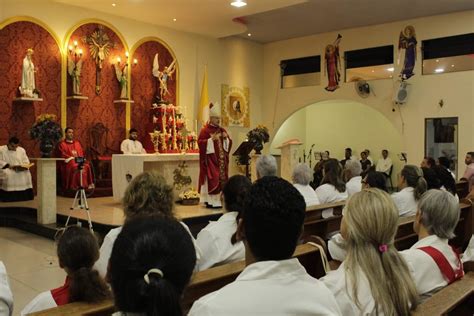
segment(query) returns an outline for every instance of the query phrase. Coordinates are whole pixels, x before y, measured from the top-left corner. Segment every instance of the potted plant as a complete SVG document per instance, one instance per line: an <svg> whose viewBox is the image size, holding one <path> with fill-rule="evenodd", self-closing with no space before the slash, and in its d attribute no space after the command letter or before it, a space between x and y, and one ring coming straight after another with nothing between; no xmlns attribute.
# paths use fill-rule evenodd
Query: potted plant
<svg viewBox="0 0 474 316"><path fill-rule="evenodd" d="M57 117L53 114L43 114L38 116L35 122L29 131L30 137L35 140L40 140L40 148L41 154L43 158L50 158L57 142L61 139L63 135L62 130L60 126L57 122Z"/></svg>
<svg viewBox="0 0 474 316"><path fill-rule="evenodd" d="M261 150L263 149L263 144L268 142L269 140L269 133L267 128L263 125L258 125L257 127L249 131L247 134L248 141L253 143L254 145L254 149L256 154L261 154Z"/></svg>

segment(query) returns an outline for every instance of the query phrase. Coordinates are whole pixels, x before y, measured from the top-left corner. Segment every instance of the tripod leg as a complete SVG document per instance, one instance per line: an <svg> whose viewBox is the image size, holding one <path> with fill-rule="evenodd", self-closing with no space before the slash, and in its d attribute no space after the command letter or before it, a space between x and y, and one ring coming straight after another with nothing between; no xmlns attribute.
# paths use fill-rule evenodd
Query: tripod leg
<svg viewBox="0 0 474 316"><path fill-rule="evenodd" d="M76 191L74 200L72 206L71 206L69 214L65 224L66 228L67 227L72 214L72 212L76 207L76 203L77 205L78 199L79 191Z"/></svg>
<svg viewBox="0 0 474 316"><path fill-rule="evenodd" d="M82 189L81 192L81 199L83 202L83 204L82 204L85 208L86 213L88 218L88 223L90 231L93 232L93 228L91 218L89 209L87 201L87 197L84 189Z"/></svg>

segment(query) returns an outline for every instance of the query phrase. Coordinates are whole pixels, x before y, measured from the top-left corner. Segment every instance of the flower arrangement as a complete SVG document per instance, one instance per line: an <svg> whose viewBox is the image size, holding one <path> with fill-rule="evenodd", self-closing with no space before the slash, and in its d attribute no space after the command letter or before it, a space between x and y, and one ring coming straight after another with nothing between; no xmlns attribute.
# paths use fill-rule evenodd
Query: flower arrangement
<svg viewBox="0 0 474 316"><path fill-rule="evenodd" d="M199 193L196 191L192 189L191 189L189 190L188 190L179 194L179 198L182 200L195 199L199 199L200 197Z"/></svg>
<svg viewBox="0 0 474 316"><path fill-rule="evenodd" d="M38 116L35 122L29 131L29 133L32 139L46 140L50 140L56 143L61 139L63 134L60 126L57 122L57 117L53 114L43 114Z"/></svg>
<svg viewBox="0 0 474 316"><path fill-rule="evenodd" d="M269 136L269 132L267 127L263 125L258 125L257 127L249 131L247 134L248 141L254 143L254 148L257 154L260 154L260 152L263 148L263 144L269 142L270 137Z"/></svg>

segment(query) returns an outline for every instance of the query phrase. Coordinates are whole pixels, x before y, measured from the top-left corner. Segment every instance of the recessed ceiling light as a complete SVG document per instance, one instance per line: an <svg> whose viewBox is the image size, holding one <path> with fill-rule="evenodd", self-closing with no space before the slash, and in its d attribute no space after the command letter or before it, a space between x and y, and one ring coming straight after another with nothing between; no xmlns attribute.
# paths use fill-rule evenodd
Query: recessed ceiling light
<svg viewBox="0 0 474 316"><path fill-rule="evenodd" d="M248 4L243 0L236 0L232 2L231 1L231 5L235 7L239 7L237 8L245 6Z"/></svg>
<svg viewBox="0 0 474 316"><path fill-rule="evenodd" d="M436 59L437 64L439 61L439 59Z"/></svg>
<svg viewBox="0 0 474 316"><path fill-rule="evenodd" d="M439 68L435 69L436 74L437 73L441 73L444 72L444 68Z"/></svg>
<svg viewBox="0 0 474 316"><path fill-rule="evenodd" d="M376 71L374 70L370 71L373 73Z"/></svg>
<svg viewBox="0 0 474 316"><path fill-rule="evenodd" d="M456 65L452 64L451 67L454 67Z"/></svg>
<svg viewBox="0 0 474 316"><path fill-rule="evenodd" d="M247 36L250 37L253 35L250 33L248 33Z"/></svg>
<svg viewBox="0 0 474 316"><path fill-rule="evenodd" d="M112 6L115 7L116 5L116 3L112 3Z"/></svg>
<svg viewBox="0 0 474 316"><path fill-rule="evenodd" d="M176 22L178 20L175 18L173 18L173 21Z"/></svg>
<svg viewBox="0 0 474 316"><path fill-rule="evenodd" d="M394 70L394 68L392 67L385 69L390 72L393 72Z"/></svg>

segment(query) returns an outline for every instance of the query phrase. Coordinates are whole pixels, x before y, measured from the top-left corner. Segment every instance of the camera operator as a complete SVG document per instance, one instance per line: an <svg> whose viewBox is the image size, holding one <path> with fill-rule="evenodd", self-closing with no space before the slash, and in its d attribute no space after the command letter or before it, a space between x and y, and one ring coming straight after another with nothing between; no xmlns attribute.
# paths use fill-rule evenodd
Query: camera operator
<svg viewBox="0 0 474 316"><path fill-rule="evenodd" d="M59 168L61 183L63 190L77 190L80 186L80 171L82 168L82 181L84 188L94 188L93 179L91 169L89 164L84 157L84 152L80 143L74 139L74 130L68 126L65 130L65 139L58 144L58 157L65 159L64 163L60 163Z"/></svg>

